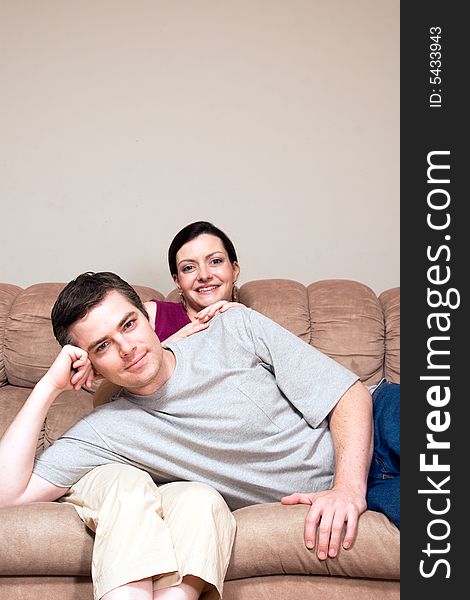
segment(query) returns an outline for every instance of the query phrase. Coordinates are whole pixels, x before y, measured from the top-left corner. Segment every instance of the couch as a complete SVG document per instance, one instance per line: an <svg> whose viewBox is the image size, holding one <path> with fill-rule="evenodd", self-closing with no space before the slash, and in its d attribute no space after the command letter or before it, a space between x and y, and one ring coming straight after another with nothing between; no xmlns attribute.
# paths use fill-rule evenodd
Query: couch
<svg viewBox="0 0 470 600"><path fill-rule="evenodd" d="M340 550L338 557L321 562L303 543L303 528L307 507L271 503L246 507L235 511L237 533L224 590L224 600L292 600L300 598L383 600L399 598L399 531L384 515L368 510L360 518L356 542L350 550ZM346 280L321 280L306 286L287 279L267 279L247 282L239 290L239 301L273 319L359 375L365 384L372 385L383 377L399 383L400 317L399 288L389 289L378 295L361 282ZM92 600L92 589L90 574L93 534L87 530L71 505L53 502L0 509L0 600ZM51 330L50 310L64 283L39 283L23 289L15 284L0 284L0 437L39 379L45 372L60 349ZM38 453L50 444L82 416L93 410L93 393L82 390L63 394L54 402L44 423L37 444ZM134 285L143 300L165 297L156 289ZM178 300L174 290L167 299Z"/></svg>

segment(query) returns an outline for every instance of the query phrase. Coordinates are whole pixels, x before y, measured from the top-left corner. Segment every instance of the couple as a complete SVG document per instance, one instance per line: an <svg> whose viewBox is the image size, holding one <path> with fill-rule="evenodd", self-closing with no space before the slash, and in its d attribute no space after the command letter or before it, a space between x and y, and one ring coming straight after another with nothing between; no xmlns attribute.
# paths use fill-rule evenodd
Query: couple
<svg viewBox="0 0 470 600"><path fill-rule="evenodd" d="M165 593L181 592L181 598L197 598L207 583L220 593L234 535L234 520L221 496L233 508L265 501L301 502L311 505L305 528L305 542L323 558L336 555L345 521L347 530L342 546L351 546L360 514L366 509L367 480L372 449L372 398L356 376L255 311L241 307L233 308L213 318L206 330L185 340L169 341L162 350L142 304L132 288L113 273L83 274L64 288L52 311L54 331L63 349L48 372L38 384L0 443L0 462L5 475L0 490L2 505L60 498L70 489L68 500L76 504L83 519L96 530L95 596L111 598L128 586L116 587L116 582L132 582L130 598L164 597ZM125 389L117 400L98 409L75 425L34 462L33 440L52 401L62 390L93 384L93 371ZM196 272L189 294L187 315L193 307L190 294L209 294L223 284L194 256L185 253L187 241L176 263L186 273ZM134 537L135 563L130 562L128 548ZM206 272L197 283L197 272ZM178 270L177 283L183 289ZM122 529L114 531L116 521Z"/></svg>

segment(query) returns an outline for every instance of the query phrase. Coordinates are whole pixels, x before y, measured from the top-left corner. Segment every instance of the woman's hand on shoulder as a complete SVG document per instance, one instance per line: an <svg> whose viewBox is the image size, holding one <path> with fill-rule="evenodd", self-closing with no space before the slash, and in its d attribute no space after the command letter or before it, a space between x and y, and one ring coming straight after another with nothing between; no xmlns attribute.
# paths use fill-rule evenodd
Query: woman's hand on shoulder
<svg viewBox="0 0 470 600"><path fill-rule="evenodd" d="M224 300L220 300L206 307L197 313L195 316L198 322L205 323L218 314L226 311L233 307L244 306L240 303L236 302L232 302Z"/></svg>

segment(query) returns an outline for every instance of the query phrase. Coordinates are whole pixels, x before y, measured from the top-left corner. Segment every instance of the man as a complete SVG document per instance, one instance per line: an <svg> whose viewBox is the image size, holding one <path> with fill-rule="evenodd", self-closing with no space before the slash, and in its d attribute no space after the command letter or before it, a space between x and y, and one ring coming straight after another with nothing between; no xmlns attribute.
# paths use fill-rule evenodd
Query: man
<svg viewBox="0 0 470 600"><path fill-rule="evenodd" d="M282 499L285 504L304 503L310 505L305 527L305 543L323 559L336 556L345 522L344 548L352 545L359 516L366 508L367 480L373 445L371 396L358 377L256 311L241 307L214 317L206 330L180 341L161 346L150 326L144 307L132 288L113 273L86 273L69 283L60 295L52 310L53 331L63 348L44 378L40 381L0 443L0 464L4 477L0 486L0 502L4 505L59 498L83 476L96 466L117 463L132 465L148 472L159 485L174 481L196 481L216 487L232 510L245 505ZM64 390L91 384L93 378L101 376L125 389L121 397L81 420L34 461L35 443L42 422L53 400Z"/></svg>

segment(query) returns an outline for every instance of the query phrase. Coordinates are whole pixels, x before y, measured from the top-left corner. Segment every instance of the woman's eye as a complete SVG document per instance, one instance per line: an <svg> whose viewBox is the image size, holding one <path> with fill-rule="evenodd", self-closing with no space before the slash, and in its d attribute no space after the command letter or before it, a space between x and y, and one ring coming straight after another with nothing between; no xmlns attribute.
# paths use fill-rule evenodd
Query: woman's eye
<svg viewBox="0 0 470 600"><path fill-rule="evenodd" d="M183 267L182 270L183 273L187 273L191 271L193 268L193 266L191 265L187 265Z"/></svg>
<svg viewBox="0 0 470 600"><path fill-rule="evenodd" d="M221 258L214 258L211 260L211 264L219 264L223 262L223 259Z"/></svg>

